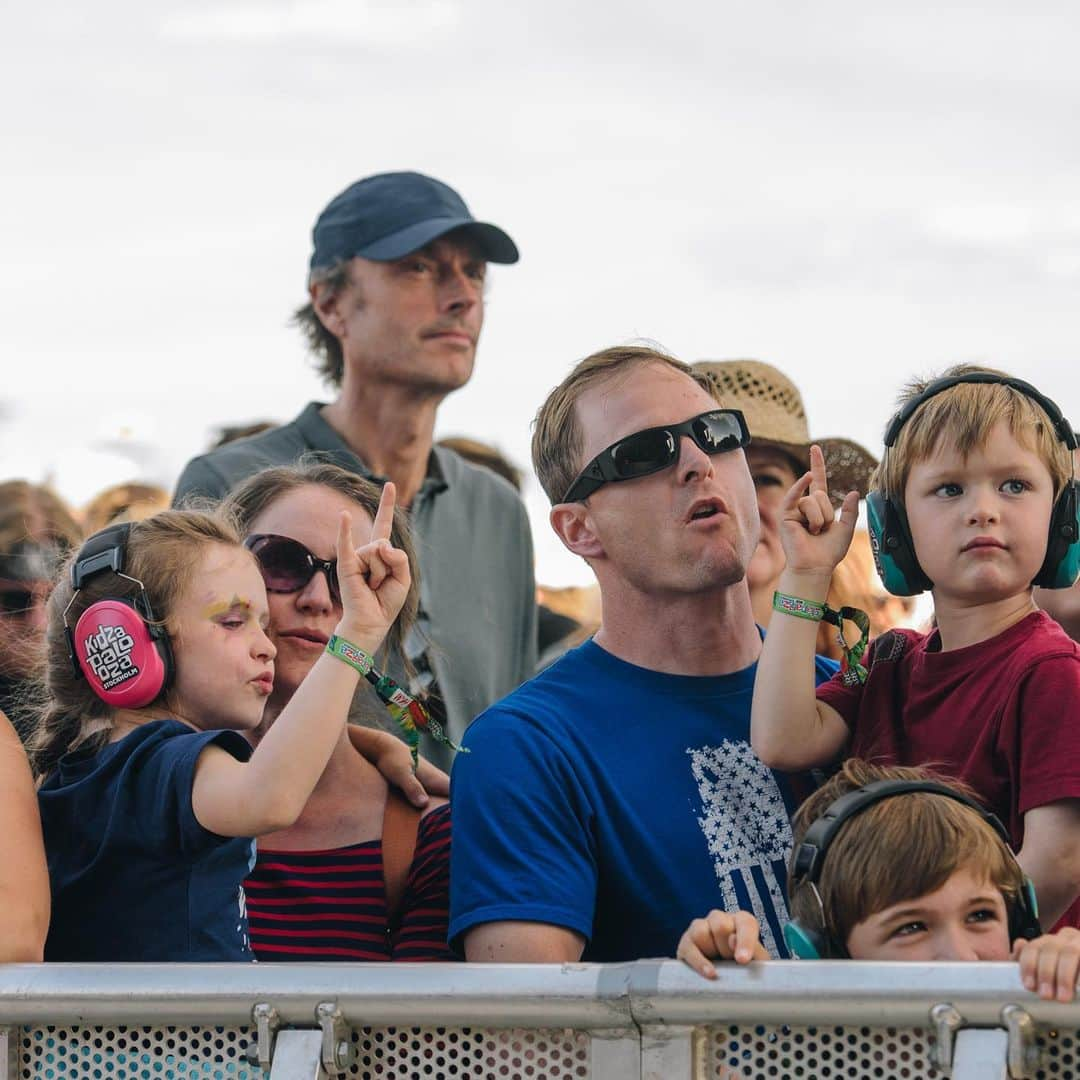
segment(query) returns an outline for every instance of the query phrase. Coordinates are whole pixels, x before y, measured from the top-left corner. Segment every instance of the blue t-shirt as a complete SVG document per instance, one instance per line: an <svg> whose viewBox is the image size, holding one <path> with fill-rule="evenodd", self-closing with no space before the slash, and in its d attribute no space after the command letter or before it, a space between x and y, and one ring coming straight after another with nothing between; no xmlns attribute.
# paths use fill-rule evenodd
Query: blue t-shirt
<svg viewBox="0 0 1080 1080"><path fill-rule="evenodd" d="M196 731L174 719L149 722L96 753L72 752L64 756L38 792L52 892L52 916L45 951L46 961L252 961L242 883L254 861L254 841L249 838L225 838L210 832L197 822L191 805L195 764L202 750L213 742L240 760L247 760L253 750L243 737L232 731Z"/></svg>
<svg viewBox="0 0 1080 1080"><path fill-rule="evenodd" d="M478 924L507 920L542 922L572 929L587 939L583 959L610 962L671 955L690 920L715 907L750 910L761 921L762 941L772 956L786 956L780 927L786 920L786 864L792 841L789 818L798 800L788 779L762 765L748 743L755 665L726 676L700 677L659 673L624 662L589 640L474 720L464 740L470 752L456 757L451 791L456 834L451 857L451 941ZM837 669L833 661L817 657L816 676L820 683Z"/></svg>

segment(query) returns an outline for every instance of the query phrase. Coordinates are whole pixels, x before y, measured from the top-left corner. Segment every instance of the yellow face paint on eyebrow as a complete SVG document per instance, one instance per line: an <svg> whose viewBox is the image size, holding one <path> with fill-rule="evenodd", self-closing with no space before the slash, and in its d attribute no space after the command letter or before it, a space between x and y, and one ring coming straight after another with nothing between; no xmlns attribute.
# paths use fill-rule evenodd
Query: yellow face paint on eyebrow
<svg viewBox="0 0 1080 1080"><path fill-rule="evenodd" d="M202 613L203 617L210 620L215 619L231 611L241 609L246 613L250 613L252 609L251 601L234 594L230 601L216 601L205 608Z"/></svg>

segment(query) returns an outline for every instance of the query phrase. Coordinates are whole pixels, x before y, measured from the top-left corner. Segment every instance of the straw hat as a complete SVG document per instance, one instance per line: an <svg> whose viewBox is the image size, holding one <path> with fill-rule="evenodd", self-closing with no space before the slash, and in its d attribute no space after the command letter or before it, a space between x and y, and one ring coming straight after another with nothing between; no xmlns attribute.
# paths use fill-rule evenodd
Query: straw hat
<svg viewBox="0 0 1080 1080"><path fill-rule="evenodd" d="M856 442L843 438L810 438L801 395L791 380L773 366L754 360L733 360L729 361L701 361L691 366L697 371L707 373L715 382L723 405L743 411L754 444L772 444L788 454L805 469L809 469L809 449L812 442L822 448L828 475L830 497L837 506L849 490L858 490L862 498L867 494L871 472L877 465L876 459Z"/></svg>

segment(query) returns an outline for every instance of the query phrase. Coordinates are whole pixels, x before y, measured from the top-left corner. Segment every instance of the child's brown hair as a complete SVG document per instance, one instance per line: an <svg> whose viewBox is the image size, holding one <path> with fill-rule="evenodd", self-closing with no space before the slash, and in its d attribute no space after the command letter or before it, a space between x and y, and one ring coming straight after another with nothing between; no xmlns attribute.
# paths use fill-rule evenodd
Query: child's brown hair
<svg viewBox="0 0 1080 1080"><path fill-rule="evenodd" d="M952 445L963 457L985 446L992 429L1003 420L1013 437L1022 445L1033 451L1048 468L1053 482L1055 500L1072 476L1071 452L1058 437L1047 415L1037 402L1020 391L1000 383L960 383L930 398L920 405L900 430L894 446L888 449L872 479L872 485L891 499L903 500L907 479L913 466L931 457L941 445ZM992 368L970 365L958 365L945 370L941 378L983 373L1009 377L1006 373ZM904 389L897 403L900 408L920 395L933 380L913 380Z"/></svg>
<svg viewBox="0 0 1080 1080"><path fill-rule="evenodd" d="M893 905L935 892L958 870L968 869L1000 890L1011 909L1025 880L1017 861L990 824L971 807L934 793L911 792L873 804L847 822L832 841L817 884L820 906L809 884L789 888L791 915L801 925L821 930L835 942L845 943L855 925ZM811 826L837 798L879 780L935 780L977 800L967 785L924 768L874 766L854 757L802 804L793 819L794 851Z"/></svg>
<svg viewBox="0 0 1080 1080"><path fill-rule="evenodd" d="M68 625L74 626L83 612L96 601L108 598L134 600L140 589L135 583L111 573L95 574L76 594L71 584L70 565L77 553L63 569L49 600L45 650L45 668L39 694L42 700L38 722L27 748L36 777L48 774L64 754L78 745L94 751L108 743L113 708L99 698L85 678L76 675L72 665L64 619L66 608ZM157 620L167 625L177 601L189 584L205 548L213 543L241 547L240 534L227 515L189 510L170 510L131 524L126 546L124 573L142 582Z"/></svg>

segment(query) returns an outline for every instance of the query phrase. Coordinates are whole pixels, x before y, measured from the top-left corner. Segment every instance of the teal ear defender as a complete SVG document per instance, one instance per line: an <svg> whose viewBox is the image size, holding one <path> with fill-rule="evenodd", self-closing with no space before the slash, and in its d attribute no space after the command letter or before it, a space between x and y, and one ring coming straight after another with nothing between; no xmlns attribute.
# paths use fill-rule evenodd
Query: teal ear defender
<svg viewBox="0 0 1080 1080"><path fill-rule="evenodd" d="M808 828L794 856L789 883L789 895L804 886L810 888L817 901L821 925L809 928L795 919L784 926L784 939L792 955L800 959L848 958L846 945L831 935L818 887L827 852L834 839L847 822L871 806L883 800L908 793L923 792L944 796L971 808L991 827L1011 854L1008 833L1001 821L977 802L951 787L931 780L884 780L873 782L840 796ZM1009 913L1010 943L1018 938L1030 940L1041 935L1035 892L1030 879L1024 876L1022 889L1011 905Z"/></svg>
<svg viewBox="0 0 1080 1080"><path fill-rule="evenodd" d="M920 567L911 538L903 502L886 496L881 490L872 490L867 497L867 517L874 560L885 588L894 595L911 596L930 589L934 586ZM1080 508L1075 475L1065 486L1052 509L1045 561L1031 584L1045 588L1058 589L1071 587L1080 575ZM884 439L886 454L894 446L902 428L925 401L961 383L989 383L1009 386L1033 401L1045 412L1058 438L1071 451L1077 449L1077 436L1057 405L1026 381L987 372L972 373L935 380L901 409L889 422Z"/></svg>

